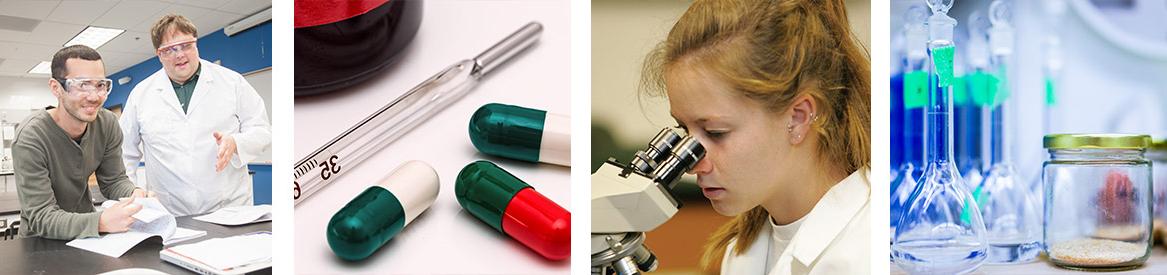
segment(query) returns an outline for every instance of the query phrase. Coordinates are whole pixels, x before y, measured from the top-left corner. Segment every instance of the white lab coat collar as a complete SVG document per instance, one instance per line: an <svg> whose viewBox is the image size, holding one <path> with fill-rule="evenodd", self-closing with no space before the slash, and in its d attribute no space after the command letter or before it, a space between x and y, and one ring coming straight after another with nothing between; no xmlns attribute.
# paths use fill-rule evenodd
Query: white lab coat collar
<svg viewBox="0 0 1167 275"><path fill-rule="evenodd" d="M217 70L209 69L207 68L213 64L208 61L199 59L200 67L199 77L196 84L196 88L203 85L213 85L217 77ZM192 97L189 103L187 115L199 109L197 108L200 103L206 100L205 97L207 97L206 93L196 93L192 93ZM173 87L171 87L171 91L173 94Z"/></svg>
<svg viewBox="0 0 1167 275"><path fill-rule="evenodd" d="M830 189L807 215L806 219L792 239L789 245L781 255L769 274L773 275L790 274L792 260L797 260L802 266L809 267L817 260L852 221L860 214L867 211L860 211L869 204L870 190L869 178L870 170L864 169L853 173ZM737 255L732 251L736 245L736 240L730 244L722 263L722 274L763 274L766 266L767 254L769 250L771 230L770 226L763 226L745 254ZM868 256L857 260L870 261ZM860 232L865 235L870 232Z"/></svg>
<svg viewBox="0 0 1167 275"><path fill-rule="evenodd" d="M163 85L153 87L153 92L165 94L161 95L166 98L166 103L172 107L175 111L186 115L197 110L196 105L205 97L204 93L193 93L186 112L183 111L174 89L171 85ZM214 64L199 58L200 67L199 78L195 87L201 86L212 85L216 78L215 69L208 68L209 64ZM163 68L150 77L161 77L169 83L170 79Z"/></svg>

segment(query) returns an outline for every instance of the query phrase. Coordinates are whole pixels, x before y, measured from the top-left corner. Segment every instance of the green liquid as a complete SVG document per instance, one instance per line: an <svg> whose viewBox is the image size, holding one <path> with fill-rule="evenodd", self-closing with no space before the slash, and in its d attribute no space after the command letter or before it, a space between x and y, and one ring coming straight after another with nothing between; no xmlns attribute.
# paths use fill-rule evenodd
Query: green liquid
<svg viewBox="0 0 1167 275"><path fill-rule="evenodd" d="M1045 90L1046 106L1053 106L1056 102L1056 93L1054 81L1050 78L1046 78L1044 82L1045 82Z"/></svg>
<svg viewBox="0 0 1167 275"><path fill-rule="evenodd" d="M921 108L928 104L928 74L924 71L912 71L904 74L903 83L904 91L903 89L904 106L906 109Z"/></svg>
<svg viewBox="0 0 1167 275"><path fill-rule="evenodd" d="M936 71L939 77L939 86L944 87L952 85L954 81L954 63L955 45L949 45L933 49L932 50L932 54L933 62L936 68Z"/></svg>

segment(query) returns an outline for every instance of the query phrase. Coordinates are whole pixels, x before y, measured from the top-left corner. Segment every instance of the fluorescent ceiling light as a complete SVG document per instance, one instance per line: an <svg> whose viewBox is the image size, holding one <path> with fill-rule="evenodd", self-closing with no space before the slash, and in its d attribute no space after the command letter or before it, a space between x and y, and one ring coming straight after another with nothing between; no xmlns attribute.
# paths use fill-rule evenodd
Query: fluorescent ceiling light
<svg viewBox="0 0 1167 275"><path fill-rule="evenodd" d="M44 74L46 75L51 74L50 66L50 62L46 61L41 61L41 62L31 69L30 69L28 73L31 74Z"/></svg>
<svg viewBox="0 0 1167 275"><path fill-rule="evenodd" d="M96 49L126 31L122 29L105 28L89 26L86 29L74 37L64 45L65 47L78 44L87 46Z"/></svg>

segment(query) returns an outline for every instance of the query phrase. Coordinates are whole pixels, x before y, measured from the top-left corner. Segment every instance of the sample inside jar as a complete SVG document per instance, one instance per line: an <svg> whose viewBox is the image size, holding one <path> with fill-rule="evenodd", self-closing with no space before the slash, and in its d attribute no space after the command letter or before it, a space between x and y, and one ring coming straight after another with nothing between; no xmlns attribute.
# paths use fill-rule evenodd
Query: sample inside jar
<svg viewBox="0 0 1167 275"><path fill-rule="evenodd" d="M1125 241L1137 241L1146 237L1146 227L1138 225L1131 224L1129 225L1111 225L1099 226L1094 233L1094 237L1101 239Z"/></svg>
<svg viewBox="0 0 1167 275"><path fill-rule="evenodd" d="M1164 232L1167 231L1167 222L1160 218L1153 219L1152 240L1153 243L1163 242L1167 242L1164 239Z"/></svg>
<svg viewBox="0 0 1167 275"><path fill-rule="evenodd" d="M1127 242L1103 239L1084 238L1060 242L1052 245L1049 247L1050 258L1062 263L1071 265L1088 266L1101 266L1114 265L1129 262L1139 258L1146 254L1147 250L1146 246Z"/></svg>

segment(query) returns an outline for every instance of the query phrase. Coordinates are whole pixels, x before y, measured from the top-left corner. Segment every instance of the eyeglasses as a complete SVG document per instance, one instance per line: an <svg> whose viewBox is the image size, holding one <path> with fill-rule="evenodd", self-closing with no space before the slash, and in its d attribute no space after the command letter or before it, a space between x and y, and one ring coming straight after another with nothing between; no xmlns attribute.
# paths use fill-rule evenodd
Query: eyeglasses
<svg viewBox="0 0 1167 275"><path fill-rule="evenodd" d="M180 42L158 48L156 51L159 56L174 57L181 53L186 53L195 46L196 39L190 41Z"/></svg>
<svg viewBox="0 0 1167 275"><path fill-rule="evenodd" d="M106 96L109 92L112 86L112 80L107 78L102 79L82 78L72 78L70 79L55 79L65 87L68 94L76 96L81 96L81 93L90 94L94 94L98 96Z"/></svg>

